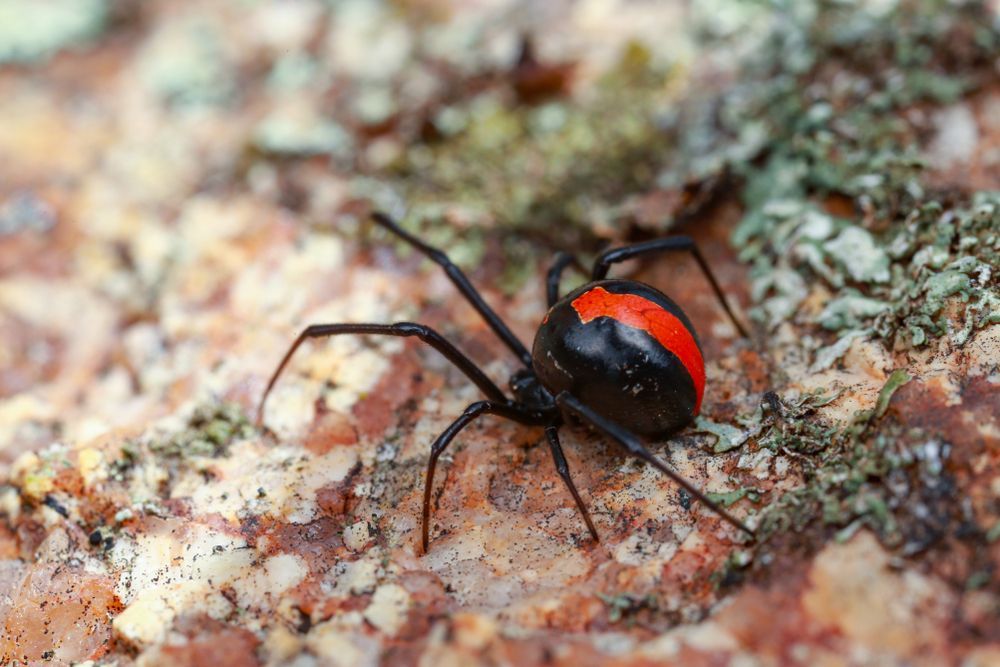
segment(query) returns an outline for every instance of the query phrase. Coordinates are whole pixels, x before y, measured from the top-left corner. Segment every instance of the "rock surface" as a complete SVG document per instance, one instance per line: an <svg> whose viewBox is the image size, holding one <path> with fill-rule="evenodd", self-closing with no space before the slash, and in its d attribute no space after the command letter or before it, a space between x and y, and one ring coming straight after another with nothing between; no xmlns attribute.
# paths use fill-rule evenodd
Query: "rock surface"
<svg viewBox="0 0 1000 667"><path fill-rule="evenodd" d="M1000 197L1000 30L995 5L833 7L805 1L780 10L737 2L686 3L226 2L93 2L23 15L33 30L0 29L0 475L0 664L235 665L517 664L1000 665ZM754 319L754 342L739 340L695 265L666 259L620 269L667 291L697 323L707 361L708 388L700 421L653 451L759 531L752 544L659 475L586 430L564 430L566 458L603 540L593 544L537 430L487 418L464 431L438 467L429 553L421 554L419 521L428 444L480 393L440 357L411 340L342 337L303 346L277 385L259 429L252 420L268 376L306 323L422 321L454 341L502 387L517 364L443 275L364 221L372 205L390 210L453 255L522 340L529 341L545 310L542 280L550 251L567 248L589 258L601 244L650 237L675 224L696 239L742 316ZM0 18L29 4L0 0Z"/></svg>

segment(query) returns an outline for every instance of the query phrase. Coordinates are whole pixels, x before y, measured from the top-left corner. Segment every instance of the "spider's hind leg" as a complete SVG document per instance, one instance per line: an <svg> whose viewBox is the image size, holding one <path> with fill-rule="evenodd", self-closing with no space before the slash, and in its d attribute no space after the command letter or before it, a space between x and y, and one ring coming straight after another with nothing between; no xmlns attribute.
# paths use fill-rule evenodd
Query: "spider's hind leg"
<svg viewBox="0 0 1000 667"><path fill-rule="evenodd" d="M574 255L560 250L556 255L546 275L546 288L547 304L550 309L559 299L559 289L562 276L566 268L571 266L585 276L587 272L579 260Z"/></svg>
<svg viewBox="0 0 1000 667"><path fill-rule="evenodd" d="M635 257L667 251L689 251L710 283L718 301L727 314L742 337L750 339L748 331L736 317L710 267L694 241L689 236L672 236L611 249L604 252L595 260L591 277L594 281L604 279L612 265Z"/></svg>
<svg viewBox="0 0 1000 667"><path fill-rule="evenodd" d="M611 438L629 454L645 461L667 476L683 488L693 497L710 509L724 520L753 538L756 533L708 497L683 477L671 469L648 450L637 437L624 428L600 415L565 390L556 397L557 404Z"/></svg>

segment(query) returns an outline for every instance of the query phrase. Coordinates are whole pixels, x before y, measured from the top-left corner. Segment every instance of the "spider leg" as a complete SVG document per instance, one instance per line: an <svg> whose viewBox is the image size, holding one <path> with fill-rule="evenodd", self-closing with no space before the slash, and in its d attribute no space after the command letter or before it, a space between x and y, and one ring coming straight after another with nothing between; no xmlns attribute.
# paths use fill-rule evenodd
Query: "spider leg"
<svg viewBox="0 0 1000 667"><path fill-rule="evenodd" d="M605 251L595 260L592 275L594 281L604 279L613 264L644 255L667 251L689 251L710 283L719 302L742 337L749 339L750 335L734 314L706 261L694 241L689 236L673 236L634 244Z"/></svg>
<svg viewBox="0 0 1000 667"><path fill-rule="evenodd" d="M463 429L483 414L494 414L524 424L538 424L541 420L536 416L516 406L492 401L479 401L468 406L462 414L439 435L432 445L426 472L422 516L422 545L424 553L427 553L429 545L429 531L431 500L434 476L438 459L441 454L458 434Z"/></svg>
<svg viewBox="0 0 1000 667"><path fill-rule="evenodd" d="M581 273L586 275L586 270L575 256L563 251L559 251L556 255L547 273L546 280L546 291L548 308L550 308L559 300L559 287L562 275L565 269L571 265Z"/></svg>
<svg viewBox="0 0 1000 667"><path fill-rule="evenodd" d="M466 299L481 316L495 333L526 366L531 367L531 356L525 346L490 307L460 269L448 257L444 252L427 244L403 229L389 216L380 212L373 212L371 216L374 222L391 232L411 245L428 258L443 268L448 277Z"/></svg>
<svg viewBox="0 0 1000 667"><path fill-rule="evenodd" d="M416 336L437 350L468 377L488 398L504 404L508 400L501 390L467 357L433 329L424 325L408 322L400 322L393 324L318 324L309 326L295 339L271 377L263 394L258 408L256 420L259 426L262 422L264 409L267 398L283 370L295 352L305 340L342 334L368 334L404 337Z"/></svg>
<svg viewBox="0 0 1000 667"><path fill-rule="evenodd" d="M586 507L573 482L558 437L558 426L546 426L545 432L552 454L557 472L565 483L574 499L581 514L595 542L599 543L600 539Z"/></svg>
<svg viewBox="0 0 1000 667"><path fill-rule="evenodd" d="M598 430L610 437L631 455L644 460L685 489L688 493L732 525L753 538L755 534L752 530L702 493L689 482L663 463L645 447L637 437L617 424L603 417L582 403L568 392L563 391L555 399L559 406L568 410Z"/></svg>

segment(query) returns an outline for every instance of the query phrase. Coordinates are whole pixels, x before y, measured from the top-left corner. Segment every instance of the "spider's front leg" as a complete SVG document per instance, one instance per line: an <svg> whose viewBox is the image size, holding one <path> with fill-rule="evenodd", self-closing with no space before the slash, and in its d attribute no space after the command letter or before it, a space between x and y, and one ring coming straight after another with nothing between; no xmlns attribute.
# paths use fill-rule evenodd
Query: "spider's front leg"
<svg viewBox="0 0 1000 667"><path fill-rule="evenodd" d="M476 364L438 333L427 326L410 322L400 322L393 324L346 323L340 324L318 324L307 327L292 344L271 377L259 403L256 419L258 426L262 424L265 403L280 375L299 346L308 339L347 334L387 335L401 337L417 337L437 350L470 379L491 400L500 403L507 403L508 399L496 384L492 382Z"/></svg>
<svg viewBox="0 0 1000 667"><path fill-rule="evenodd" d="M385 213L373 212L370 217L378 225L394 234L412 246L432 261L441 266L450 280L469 303L481 316L487 324L524 365L531 368L531 356L525 346L486 302L461 270L444 252L428 244L402 228L398 223Z"/></svg>

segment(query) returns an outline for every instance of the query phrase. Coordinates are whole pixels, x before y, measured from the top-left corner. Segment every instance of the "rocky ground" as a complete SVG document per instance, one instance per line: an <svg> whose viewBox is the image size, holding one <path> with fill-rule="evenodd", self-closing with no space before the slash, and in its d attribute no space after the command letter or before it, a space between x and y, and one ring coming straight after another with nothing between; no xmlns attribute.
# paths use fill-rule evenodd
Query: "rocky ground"
<svg viewBox="0 0 1000 667"><path fill-rule="evenodd" d="M1000 14L995 3L971 2L448 2L444 0L232 2L0 1L0 664L187 665L996 665L1000 660ZM603 540L594 544L556 473L541 431L487 418L464 432L439 465L429 554L420 551L420 509L428 444L480 392L416 340L344 338L303 346L270 397L262 429L253 416L268 376L306 323L417 320L435 326L503 385L517 364L440 272L366 221L377 206L451 253L520 337L529 343L545 309L542 279L551 253L562 248L590 259L602 246L680 231L696 238L754 336L741 341L690 261L665 257L619 270L667 291L692 316L706 352L708 387L701 418L653 451L758 530L752 543L660 476L586 430L563 431L568 462Z"/></svg>

